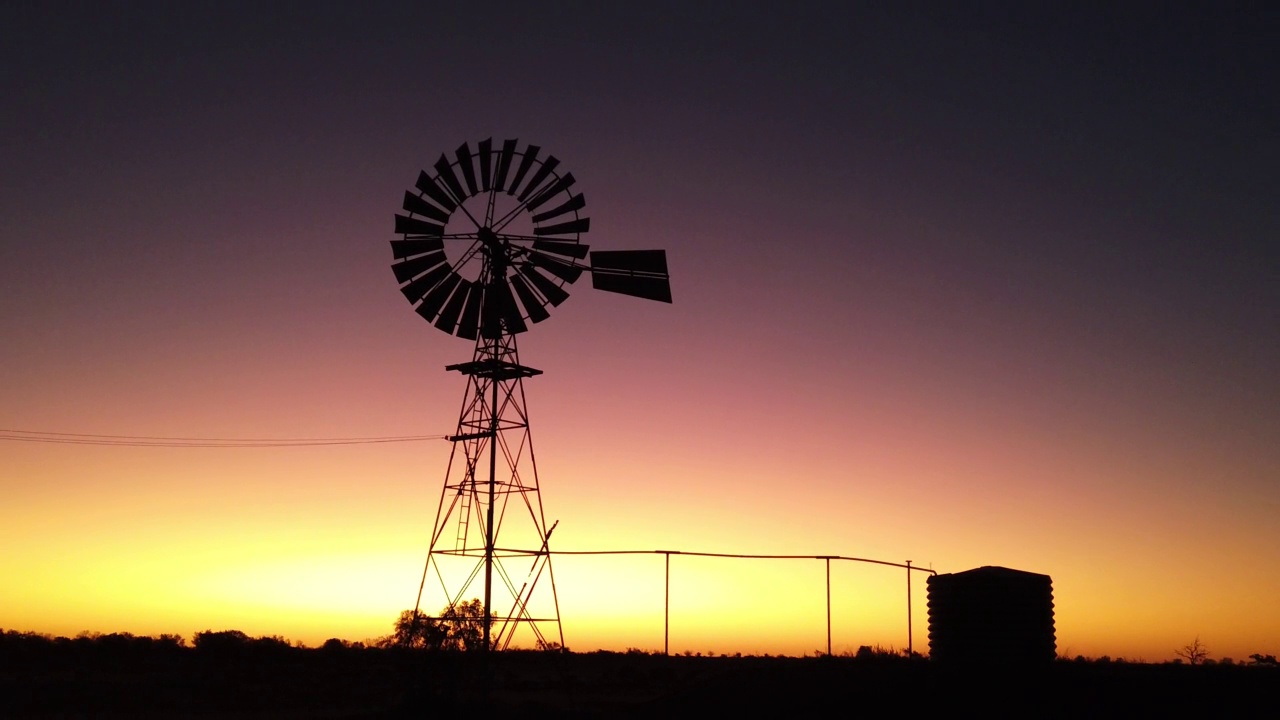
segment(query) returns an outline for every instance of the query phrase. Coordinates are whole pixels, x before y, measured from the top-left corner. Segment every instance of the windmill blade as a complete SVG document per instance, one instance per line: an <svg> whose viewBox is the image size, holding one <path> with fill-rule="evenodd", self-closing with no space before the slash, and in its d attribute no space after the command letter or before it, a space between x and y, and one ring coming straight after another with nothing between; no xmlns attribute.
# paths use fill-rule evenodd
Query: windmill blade
<svg viewBox="0 0 1280 720"><path fill-rule="evenodd" d="M577 194L561 205L551 210L536 214L532 218L533 223L538 223L574 211L582 209L585 205L585 200L583 194Z"/></svg>
<svg viewBox="0 0 1280 720"><path fill-rule="evenodd" d="M504 277L486 286L481 311L481 333L488 338L501 337L504 326L507 333L515 334L526 331L527 327L512 296L510 287Z"/></svg>
<svg viewBox="0 0 1280 720"><path fill-rule="evenodd" d="M504 141L498 160L497 172L493 189L500 192L504 190L505 183L510 167L511 162L518 140L514 139L509 139Z"/></svg>
<svg viewBox="0 0 1280 720"><path fill-rule="evenodd" d="M529 261L533 264L570 283L575 282L581 274L583 268L572 265L564 261L533 250L529 255Z"/></svg>
<svg viewBox="0 0 1280 720"><path fill-rule="evenodd" d="M446 263L442 263L403 286L400 290L411 304L415 303L421 299L441 281L452 272L451 267Z"/></svg>
<svg viewBox="0 0 1280 720"><path fill-rule="evenodd" d="M443 250L444 246L443 240L439 238L430 238L428 239L417 239L395 240L390 241L393 251L393 258L397 260L404 258L435 251Z"/></svg>
<svg viewBox="0 0 1280 720"><path fill-rule="evenodd" d="M523 264L517 268L521 276L528 279L542 296L548 300L553 306L557 306L568 298L568 293L553 281L540 273L533 267L527 264Z"/></svg>
<svg viewBox="0 0 1280 720"><path fill-rule="evenodd" d="M467 197L456 176L449 161L446 156L442 154L434 166L438 173L440 178L459 204Z"/></svg>
<svg viewBox="0 0 1280 720"><path fill-rule="evenodd" d="M508 333L519 333L527 331L527 326L511 292L511 287L504 277L492 286L492 292L499 297L499 308Z"/></svg>
<svg viewBox="0 0 1280 720"><path fill-rule="evenodd" d="M462 280L456 273L451 272L425 296L421 304L415 309L417 313L430 322L434 320L454 289Z"/></svg>
<svg viewBox="0 0 1280 720"><path fill-rule="evenodd" d="M581 243L547 240L535 240L532 245L533 249L565 256L581 259L587 256L589 250L589 246Z"/></svg>
<svg viewBox="0 0 1280 720"><path fill-rule="evenodd" d="M491 177L492 137L482 141L478 144L481 176L481 187L482 191L487 192L491 189Z"/></svg>
<svg viewBox="0 0 1280 720"><path fill-rule="evenodd" d="M479 321L483 291L483 286L477 283L472 283L471 291L468 295L456 332L459 337L476 341L479 330Z"/></svg>
<svg viewBox="0 0 1280 720"><path fill-rule="evenodd" d="M543 227L534 227L534 234L539 236L552 235L577 234L588 231L590 218L583 217L576 220L554 225Z"/></svg>
<svg viewBox="0 0 1280 720"><path fill-rule="evenodd" d="M440 264L447 261L444 251L437 251L395 263L391 266L398 281L402 284Z"/></svg>
<svg viewBox="0 0 1280 720"><path fill-rule="evenodd" d="M538 323L548 318L549 314L544 308L542 300L538 298L527 282L520 274L510 276L511 283L527 313L531 322Z"/></svg>
<svg viewBox="0 0 1280 720"><path fill-rule="evenodd" d="M439 236L443 234L443 226L436 224L427 222L421 219L396 214L395 217L395 231L397 234L421 236Z"/></svg>
<svg viewBox="0 0 1280 720"><path fill-rule="evenodd" d="M661 250L636 250L632 251L596 251L590 253L592 284L595 289L664 302L672 302L665 252Z"/></svg>
<svg viewBox="0 0 1280 720"><path fill-rule="evenodd" d="M448 333L453 333L459 317L473 287L472 282L460 278L457 288L450 297L435 323L436 327Z"/></svg>
<svg viewBox="0 0 1280 720"><path fill-rule="evenodd" d="M478 192L474 167L472 160L472 155L468 143L465 142L457 148L455 153L469 191L468 197L475 196Z"/></svg>
<svg viewBox="0 0 1280 720"><path fill-rule="evenodd" d="M445 209L446 212L451 212L455 210L457 206L450 196L438 185L439 184L424 172L421 172L415 185L419 190Z"/></svg>
<svg viewBox="0 0 1280 720"><path fill-rule="evenodd" d="M536 158L537 154L540 150L540 146L529 145L526 149L515 175L507 189L508 195L514 195L521 182Z"/></svg>
<svg viewBox="0 0 1280 720"><path fill-rule="evenodd" d="M409 191L405 191L404 200L402 205L403 209L411 213L424 216L442 223L447 223L449 218L449 214L421 197Z"/></svg>
<svg viewBox="0 0 1280 720"><path fill-rule="evenodd" d="M553 156L549 156L542 164L541 166L518 197L521 202L525 201L535 189L539 187L559 164L559 160Z"/></svg>
<svg viewBox="0 0 1280 720"><path fill-rule="evenodd" d="M572 173L568 173L551 184L545 189L541 191L527 202L526 209L531 211L536 209L560 193L566 191L575 181Z"/></svg>

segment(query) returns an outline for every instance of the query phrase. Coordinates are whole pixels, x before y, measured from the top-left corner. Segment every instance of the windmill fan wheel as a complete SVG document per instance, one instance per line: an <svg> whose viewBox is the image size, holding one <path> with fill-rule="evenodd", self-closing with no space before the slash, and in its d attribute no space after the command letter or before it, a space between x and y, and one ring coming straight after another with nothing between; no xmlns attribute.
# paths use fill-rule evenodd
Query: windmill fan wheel
<svg viewBox="0 0 1280 720"><path fill-rule="evenodd" d="M580 278L589 249L580 239L589 228L583 194L573 192L574 175L560 172L558 158L540 155L541 148L530 144L520 150L518 140L506 140L497 151L489 139L480 142L474 152L467 142L458 147L452 158L442 154L431 172L421 172L413 190L405 191L402 208L409 214L395 216L395 232L402 237L391 241L395 262L391 265L402 292L420 316L445 332L469 339L524 332L528 321L536 323L548 318L548 306L557 306L569 296L565 286Z"/></svg>

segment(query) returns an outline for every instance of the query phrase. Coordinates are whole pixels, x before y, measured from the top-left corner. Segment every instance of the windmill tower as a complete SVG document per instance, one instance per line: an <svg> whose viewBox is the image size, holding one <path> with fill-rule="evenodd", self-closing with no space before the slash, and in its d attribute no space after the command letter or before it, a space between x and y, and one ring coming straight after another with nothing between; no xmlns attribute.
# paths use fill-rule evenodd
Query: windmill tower
<svg viewBox="0 0 1280 720"><path fill-rule="evenodd" d="M505 649L526 628L539 648L564 644L549 545L554 524L548 526L543 510L523 381L542 372L521 364L515 339L569 297L566 287L588 271L595 289L671 303L669 280L664 250L592 251L581 240L590 227L582 194L574 192L575 179L554 156L540 156L541 148L506 139L498 150L488 138L475 148L464 142L451 157L442 154L431 172L421 172L413 190L405 192L402 208L409 214L395 216L392 269L403 293L418 314L444 332L476 342L471 361L447 366L465 377L467 384L441 494L415 610L423 608L424 590L440 588L447 614L474 595L482 582L484 649Z"/></svg>

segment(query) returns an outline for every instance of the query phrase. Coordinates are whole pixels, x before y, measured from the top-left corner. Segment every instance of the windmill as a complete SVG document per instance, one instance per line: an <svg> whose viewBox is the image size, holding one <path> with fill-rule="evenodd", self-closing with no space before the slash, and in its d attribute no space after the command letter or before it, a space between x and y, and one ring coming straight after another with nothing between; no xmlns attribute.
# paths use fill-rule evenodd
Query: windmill
<svg viewBox="0 0 1280 720"><path fill-rule="evenodd" d="M442 154L430 172L422 171L402 202L407 215L396 214L392 269L403 293L418 314L444 332L475 342L472 361L445 367L468 378L453 444L415 608L416 618L428 581L438 581L450 612L464 602L483 574L483 649L506 649L522 626L531 630L538 647L564 646L549 545L554 525L548 526L544 516L522 380L542 373L520 363L515 339L568 298L567 286L589 271L594 289L671 303L669 279L664 250L593 251L581 241L589 226L583 194L575 192L575 178L538 146L505 140L497 150L488 138L473 147L463 142L450 157ZM534 593L544 578L550 592ZM552 625L559 640L549 640Z"/></svg>

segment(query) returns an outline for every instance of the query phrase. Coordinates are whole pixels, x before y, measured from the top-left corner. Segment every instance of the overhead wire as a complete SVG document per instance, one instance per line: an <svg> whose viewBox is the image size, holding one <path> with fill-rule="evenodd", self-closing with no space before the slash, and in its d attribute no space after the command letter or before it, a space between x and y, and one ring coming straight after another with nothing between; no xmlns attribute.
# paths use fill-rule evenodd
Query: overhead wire
<svg viewBox="0 0 1280 720"><path fill-rule="evenodd" d="M176 437L166 436L101 434L9 429L0 429L0 440L42 443L84 445L135 447L208 448L242 448L332 446L401 443L445 439L447 435L421 435L354 437L235 438L219 437Z"/></svg>

